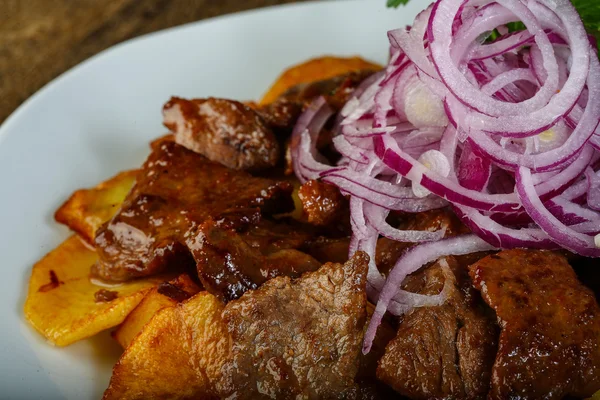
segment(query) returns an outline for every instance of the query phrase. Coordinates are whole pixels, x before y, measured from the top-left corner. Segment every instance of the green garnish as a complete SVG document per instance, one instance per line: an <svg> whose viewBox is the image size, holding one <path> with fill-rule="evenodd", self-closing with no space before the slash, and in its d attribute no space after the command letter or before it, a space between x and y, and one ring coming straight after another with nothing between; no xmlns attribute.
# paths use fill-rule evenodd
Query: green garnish
<svg viewBox="0 0 600 400"><path fill-rule="evenodd" d="M407 4L409 0L387 0L387 6L390 7L397 7L401 5L405 5Z"/></svg>
<svg viewBox="0 0 600 400"><path fill-rule="evenodd" d="M593 35L597 40L600 48L600 1L596 0L571 0L572 3L577 10L589 34Z"/></svg>

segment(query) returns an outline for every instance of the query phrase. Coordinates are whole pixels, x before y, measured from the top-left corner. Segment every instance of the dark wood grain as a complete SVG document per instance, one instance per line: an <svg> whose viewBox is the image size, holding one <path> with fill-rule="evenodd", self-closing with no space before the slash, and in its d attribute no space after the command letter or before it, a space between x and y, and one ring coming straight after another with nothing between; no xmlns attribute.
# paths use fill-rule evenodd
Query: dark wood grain
<svg viewBox="0 0 600 400"><path fill-rule="evenodd" d="M190 22L234 12L268 6L310 0L0 0L0 123L20 104L42 86L63 72L100 51L125 40L147 33Z"/></svg>

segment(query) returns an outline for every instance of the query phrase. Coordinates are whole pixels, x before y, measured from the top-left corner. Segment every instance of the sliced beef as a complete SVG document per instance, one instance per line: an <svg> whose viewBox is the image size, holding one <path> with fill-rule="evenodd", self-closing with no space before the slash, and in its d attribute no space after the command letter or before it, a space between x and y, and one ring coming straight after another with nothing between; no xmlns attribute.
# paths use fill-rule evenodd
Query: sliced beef
<svg viewBox="0 0 600 400"><path fill-rule="evenodd" d="M169 266L180 264L195 265L185 244L188 233L209 217L231 211L259 208L262 213L268 214L285 212L294 208L291 196L292 187L289 183L253 177L242 171L235 171L213 162L169 140L163 140L154 144L153 151L138 174L136 182L117 215L98 230L95 242L100 259L93 269L93 274L105 280L118 281L154 274Z"/></svg>
<svg viewBox="0 0 600 400"><path fill-rule="evenodd" d="M492 367L496 350L496 328L491 311L486 310L483 303L471 286L467 270L453 258L449 257L444 259L449 264L446 269L441 260L431 266L408 277L403 284L404 289L412 292L430 295L439 293L443 289L446 278L453 280L448 300L441 306L420 308L403 317L399 326L396 338L389 343L377 370L377 377L392 387L401 394L413 399L472 399L485 398L488 392Z"/></svg>
<svg viewBox="0 0 600 400"><path fill-rule="evenodd" d="M341 193L337 187L333 185L315 180L310 180L302 185L299 190L298 196L302 204L303 214L306 218L308 223L320 226L324 226L329 225L344 217L349 218L349 208L347 199Z"/></svg>
<svg viewBox="0 0 600 400"><path fill-rule="evenodd" d="M279 159L280 149L279 144L274 134L259 114L248 106L236 101L213 98L188 100L174 97L163 107L164 124L173 132L177 143L214 161L233 169L249 170L256 171L275 166Z"/></svg>
<svg viewBox="0 0 600 400"><path fill-rule="evenodd" d="M470 267L470 273L476 286L480 289L484 299L496 312L499 324L502 328L497 356L494 364L490 399L529 398L559 399L566 396L589 397L600 388L600 309L592 292L580 283L565 257L557 253L543 251L515 249L505 251L486 257Z"/></svg>
<svg viewBox="0 0 600 400"><path fill-rule="evenodd" d="M229 218L206 220L187 241L197 264L198 275L205 289L225 302L239 298L246 291L256 289L266 281L277 276L299 277L304 272L317 270L322 264L309 255L297 250L311 235L300 231L294 231L292 226L282 223L275 223L261 218L260 217L251 224L232 223Z"/></svg>
<svg viewBox="0 0 600 400"><path fill-rule="evenodd" d="M358 253L344 265L330 263L323 266L316 272L308 273L296 280L285 277L278 277L269 281L256 290L248 292L239 299L229 303L222 314L233 343L230 358L221 369L224 377L218 388L222 398L251 399L273 398L284 399L324 399L343 398L344 394L356 388L355 379L358 369L366 315L366 276L369 258L363 253Z"/></svg>

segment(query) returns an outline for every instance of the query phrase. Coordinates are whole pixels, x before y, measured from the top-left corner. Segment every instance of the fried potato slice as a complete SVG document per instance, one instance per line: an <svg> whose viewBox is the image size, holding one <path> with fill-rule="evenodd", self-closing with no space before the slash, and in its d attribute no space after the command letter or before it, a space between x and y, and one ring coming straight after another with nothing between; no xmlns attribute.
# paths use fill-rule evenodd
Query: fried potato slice
<svg viewBox="0 0 600 400"><path fill-rule="evenodd" d="M105 222L109 220L117 211L133 185L137 173L136 169L122 172L106 181L99 184L95 188L77 190L55 213L55 218L57 222L67 225L72 230L79 234L84 240L93 245L96 230Z"/></svg>
<svg viewBox="0 0 600 400"><path fill-rule="evenodd" d="M158 276L143 280L133 281L109 287L94 284L89 277L90 267L97 259L96 253L85 245L75 234L68 239L34 265L29 283L28 295L24 307L25 317L42 335L55 345L65 346L77 341L94 335L103 330L120 324L130 311L134 309L144 296L146 292L159 283L169 279L174 276Z"/></svg>
<svg viewBox="0 0 600 400"><path fill-rule="evenodd" d="M289 68L282 73L266 93L260 101L260 105L268 104L274 101L290 88L299 84L328 79L343 74L364 69L369 69L378 70L382 68L380 65L370 62L359 57L353 57L347 58L339 57L325 56L323 57L315 58Z"/></svg>
<svg viewBox="0 0 600 400"><path fill-rule="evenodd" d="M128 315L120 326L112 335L123 348L127 348L133 339L137 336L156 313L164 308L174 307L181 302L189 298L198 293L201 289L187 274L183 274L178 277L168 282L162 283L148 291L142 300L132 312Z"/></svg>
<svg viewBox="0 0 600 400"><path fill-rule="evenodd" d="M221 313L224 307L218 299L207 292L202 292L174 307L168 307L159 311L133 340L114 368L109 387L104 394L103 400L119 399L123 400L138 399L208 399L217 398L212 387L220 375L220 369L228 356L231 347L228 331L221 319Z"/></svg>

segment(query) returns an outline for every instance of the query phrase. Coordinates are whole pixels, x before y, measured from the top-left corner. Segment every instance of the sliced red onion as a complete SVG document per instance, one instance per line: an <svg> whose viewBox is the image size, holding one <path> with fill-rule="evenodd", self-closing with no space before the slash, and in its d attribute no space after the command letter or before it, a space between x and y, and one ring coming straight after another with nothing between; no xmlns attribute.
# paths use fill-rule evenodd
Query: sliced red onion
<svg viewBox="0 0 600 400"><path fill-rule="evenodd" d="M600 257L600 248L594 243L594 239L589 236L577 232L562 223L548 211L539 198L534 188L531 176L531 171L524 167L520 167L516 176L516 188L523 205L528 213L536 223L543 230L555 241L559 243L565 248L582 255L592 257Z"/></svg>
<svg viewBox="0 0 600 400"><path fill-rule="evenodd" d="M445 178L449 175L451 168L448 160L444 155L444 154L437 150L428 150L420 155L418 161L422 166L436 174ZM421 185L420 181L414 180L412 182L412 190L416 197L422 198L427 196L432 193Z"/></svg>
<svg viewBox="0 0 600 400"><path fill-rule="evenodd" d="M439 240L443 238L445 234L445 228L434 232L424 231L398 230L387 224L386 219L389 214L389 210L372 204L365 204L365 217L369 224L371 226L381 235L389 239L401 242L414 243L426 242Z"/></svg>
<svg viewBox="0 0 600 400"><path fill-rule="evenodd" d="M372 139L375 143L375 151L378 157L390 168L413 181L418 182L428 190L452 203L463 205L486 211L501 211L512 212L520 208L517 197L513 194L501 195L490 195L467 189L450 180L432 172L408 155L399 149L395 142L386 137ZM380 149L378 155L378 146Z"/></svg>
<svg viewBox="0 0 600 400"><path fill-rule="evenodd" d="M470 145L466 143L462 151L458 164L458 175L457 173L458 182L464 187L471 190L481 191L486 187L491 174L491 163L489 159L481 157L473 151Z"/></svg>
<svg viewBox="0 0 600 400"><path fill-rule="evenodd" d="M536 184L536 191L543 200L551 199L561 194L575 182L583 173L594 157L594 151L591 147L587 146L573 163L561 171L555 174L550 178L546 179L538 184Z"/></svg>
<svg viewBox="0 0 600 400"><path fill-rule="evenodd" d="M552 46L545 32L538 26L534 16L519 0L503 0L499 2L519 16L528 27L530 32L536 34L536 42L542 51L544 58L544 65L550 74L541 90L532 98L514 105L494 100L478 94L478 90L470 85L453 65L449 53L451 37L448 33L448 14L452 15L458 8L458 0L437 2L444 10L437 19L432 13L430 35L433 61L442 78L454 95L477 112L466 114L462 124L472 129L482 129L503 134L529 135L545 130L556 122L558 116L566 115L574 105L583 89L588 71L590 52L589 44L581 40L586 33L579 19L576 24L573 18L579 18L568 0L561 0L556 2L563 13L563 20L573 24L575 26L567 26L573 57L578 60L573 66L569 79L558 94L553 94L558 77L558 70L552 56ZM538 111L540 100L552 94L552 101Z"/></svg>
<svg viewBox="0 0 600 400"><path fill-rule="evenodd" d="M537 228L513 228L502 225L498 223L491 218L472 208L461 206L455 206L453 209L463 222L472 232L476 234L488 243L499 248L520 248L551 249L557 249L559 246L553 242L549 236L541 230Z"/></svg>
<svg viewBox="0 0 600 400"><path fill-rule="evenodd" d="M600 214L592 209L580 205L568 200L561 196L557 196L551 200L544 203L545 207L550 210L552 208L556 213L552 212L557 218L567 225L584 222L597 222L600 226Z"/></svg>
<svg viewBox="0 0 600 400"><path fill-rule="evenodd" d="M474 235L463 235L434 242L426 243L416 246L408 250L397 262L391 271L381 291L377 305L366 332L363 347L363 354L367 354L370 350L378 327L391 301L397 294L401 284L408 275L416 271L428 263L449 255L462 255L476 252L496 250L495 248Z"/></svg>
<svg viewBox="0 0 600 400"><path fill-rule="evenodd" d="M435 94L419 79L415 78L405 87L401 97L404 99L404 113L408 121L414 126L418 128L435 127L445 127L448 123L448 119L441 99Z"/></svg>
<svg viewBox="0 0 600 400"><path fill-rule="evenodd" d="M403 290L398 290L395 297L390 303L388 307L388 311L397 316L401 316L413 308L426 307L433 307L442 305L447 300L456 281L456 278L450 268L449 264L445 258L440 258L439 261L445 279L442 291L436 295L424 295Z"/></svg>
<svg viewBox="0 0 600 400"><path fill-rule="evenodd" d="M321 98L302 115L293 134L291 149L295 171L301 181L318 178L336 185L351 198L351 251L364 250L371 256L368 279L369 299L380 299L364 345L367 350L385 310L398 315L414 307L441 304L444 295L424 296L399 290L405 275L445 254L453 254L442 232L399 231L385 222L390 210L418 212L450 205L482 246L502 248L523 247L545 249L564 248L588 256L600 257L600 106L600 63L586 36L582 22L569 0L438 0L418 16L411 28L388 32L391 58L385 70L372 76L357 89L336 120L334 143L342 159L335 165L329 165L316 149L317 135L332 113ZM422 243L403 255L386 281L374 263L379 235L398 240ZM505 23L520 20L528 27L526 31L509 34ZM496 27L502 36L491 43L483 41Z"/></svg>
<svg viewBox="0 0 600 400"><path fill-rule="evenodd" d="M596 173L592 169L588 167L585 173L586 178L588 187L587 190L587 204L592 210L600 211L600 176Z"/></svg>

